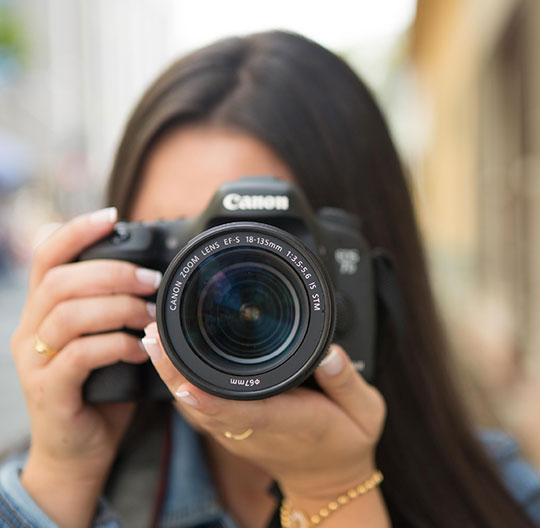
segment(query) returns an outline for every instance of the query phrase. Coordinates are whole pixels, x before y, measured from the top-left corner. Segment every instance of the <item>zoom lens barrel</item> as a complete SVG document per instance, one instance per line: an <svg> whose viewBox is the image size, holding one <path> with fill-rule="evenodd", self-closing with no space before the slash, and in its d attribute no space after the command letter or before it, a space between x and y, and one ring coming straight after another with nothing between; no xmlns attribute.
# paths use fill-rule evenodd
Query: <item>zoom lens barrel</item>
<svg viewBox="0 0 540 528"><path fill-rule="evenodd" d="M165 349L172 362L187 379L205 391L230 399L260 399L280 393L301 383L312 373L324 355L332 337L334 328L334 302L327 273L315 254L295 237L276 227L254 222L234 222L209 229L193 239L181 250L168 267L158 294L158 326Z"/></svg>

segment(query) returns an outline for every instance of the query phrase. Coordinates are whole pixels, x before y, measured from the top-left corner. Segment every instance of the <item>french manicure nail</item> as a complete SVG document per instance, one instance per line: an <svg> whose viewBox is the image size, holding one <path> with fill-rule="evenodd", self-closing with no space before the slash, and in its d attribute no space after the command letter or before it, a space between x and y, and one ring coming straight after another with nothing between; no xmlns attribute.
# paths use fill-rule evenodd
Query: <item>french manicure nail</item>
<svg viewBox="0 0 540 528"><path fill-rule="evenodd" d="M157 338L159 334L157 327L157 323L155 321L150 323L144 328L144 332L146 337L152 337Z"/></svg>
<svg viewBox="0 0 540 528"><path fill-rule="evenodd" d="M175 391L175 396L184 403L192 407L197 407L199 403L198 401L189 391L185 390L181 391L180 390L176 392Z"/></svg>
<svg viewBox="0 0 540 528"><path fill-rule="evenodd" d="M152 361L159 361L162 355L160 347L159 347L157 338L151 337L144 337L141 341L147 353L150 357Z"/></svg>
<svg viewBox="0 0 540 528"><path fill-rule="evenodd" d="M142 344L142 340L138 340L138 345L141 350L142 351L147 354L146 349L143 343Z"/></svg>
<svg viewBox="0 0 540 528"><path fill-rule="evenodd" d="M156 316L156 307L155 303L148 302L147 304L146 302L146 309L148 314L151 318L155 320Z"/></svg>
<svg viewBox="0 0 540 528"><path fill-rule="evenodd" d="M90 215L90 223L94 224L115 223L117 219L118 213L116 207L108 207L95 212Z"/></svg>
<svg viewBox="0 0 540 528"><path fill-rule="evenodd" d="M135 273L137 278L141 283L152 286L156 289L158 288L162 278L162 274L158 271L148 269L144 268L138 268Z"/></svg>
<svg viewBox="0 0 540 528"><path fill-rule="evenodd" d="M343 359L336 346L331 346L330 351L324 359L320 364L318 368L324 373L328 375L336 375L342 370L343 366Z"/></svg>

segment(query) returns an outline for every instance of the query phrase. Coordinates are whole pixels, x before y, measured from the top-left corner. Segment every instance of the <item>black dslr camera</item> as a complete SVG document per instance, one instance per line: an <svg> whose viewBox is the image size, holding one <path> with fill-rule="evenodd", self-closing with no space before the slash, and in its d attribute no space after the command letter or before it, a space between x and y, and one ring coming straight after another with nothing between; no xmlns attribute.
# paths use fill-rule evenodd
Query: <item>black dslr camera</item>
<svg viewBox="0 0 540 528"><path fill-rule="evenodd" d="M157 319L160 336L170 360L188 380L207 392L229 399L259 399L275 395L307 381L324 356L330 343L337 342L345 348L359 371L369 380L373 377L376 329L376 296L372 254L360 232L359 219L339 209L323 208L314 214L301 190L293 183L270 177L249 177L221 185L204 212L200 216L169 221L118 223L110 236L88 249L80 256L81 260L103 258L124 260L165 272L157 297ZM151 365L119 364L93 371L84 388L86 401L95 402L169 398L168 391Z"/></svg>

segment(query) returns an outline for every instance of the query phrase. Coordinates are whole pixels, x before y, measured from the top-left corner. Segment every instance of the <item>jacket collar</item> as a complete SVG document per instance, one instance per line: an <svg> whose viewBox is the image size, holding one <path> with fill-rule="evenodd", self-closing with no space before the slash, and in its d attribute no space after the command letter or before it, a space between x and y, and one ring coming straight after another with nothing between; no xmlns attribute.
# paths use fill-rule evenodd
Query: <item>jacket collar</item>
<svg viewBox="0 0 540 528"><path fill-rule="evenodd" d="M168 483L159 524L159 528L194 528L207 525L228 528L235 528L236 525L220 505L217 493L211 479L204 455L200 436L192 429L178 412L173 411L172 416L171 432L172 436L170 461L168 475Z"/></svg>

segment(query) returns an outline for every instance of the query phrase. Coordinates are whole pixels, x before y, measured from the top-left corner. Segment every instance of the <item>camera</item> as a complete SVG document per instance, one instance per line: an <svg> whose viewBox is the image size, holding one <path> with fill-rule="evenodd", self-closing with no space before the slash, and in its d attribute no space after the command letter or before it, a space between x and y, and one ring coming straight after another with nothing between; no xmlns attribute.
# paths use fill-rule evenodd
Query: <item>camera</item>
<svg viewBox="0 0 540 528"><path fill-rule="evenodd" d="M358 217L339 209L323 208L314 212L300 188L294 183L271 177L254 175L221 185L201 215L172 221L138 222L119 222L111 235L86 250L78 259L119 259L162 271L164 275L156 299L158 327L162 343L171 362L188 380L205 391L224 398L246 400L270 397L304 383L313 383L310 376L324 357L331 342L337 342L346 349L356 367L368 381L373 376L376 339L376 297L372 253L362 235ZM150 363L138 366L120 363L92 371L84 387L84 398L91 402L165 399L171 396Z"/></svg>

